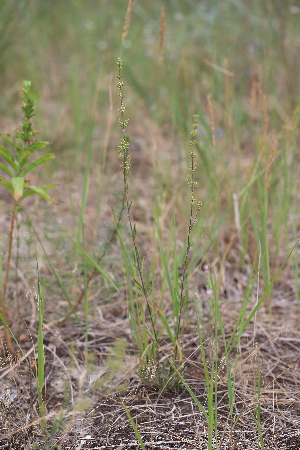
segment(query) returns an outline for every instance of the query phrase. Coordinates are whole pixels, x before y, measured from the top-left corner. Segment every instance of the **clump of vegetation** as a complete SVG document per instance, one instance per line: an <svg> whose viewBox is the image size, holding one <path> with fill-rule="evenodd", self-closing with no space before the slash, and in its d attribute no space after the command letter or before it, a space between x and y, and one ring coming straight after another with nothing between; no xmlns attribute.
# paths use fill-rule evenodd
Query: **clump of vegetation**
<svg viewBox="0 0 300 450"><path fill-rule="evenodd" d="M188 170L187 181L190 191L190 210L186 248L182 263L182 275L179 276L179 267L174 269L174 280L170 276L166 267L166 274L173 306L171 316L174 320L173 328L168 325L170 318L165 314L163 305L158 304L153 294L152 287L155 281L149 282L149 276L144 272L143 259L136 242L137 229L132 219L131 209L132 205L129 199L129 179L131 164L130 147L130 137L125 133L129 122L125 117L126 107L124 100L125 94L123 90L124 83L122 79L122 62L119 57L117 65L118 93L120 100L120 115L119 124L123 133L118 149L123 171L123 183L124 187L123 196L127 211L132 247L133 264L129 264L134 282L143 299L144 303L135 300L133 291L128 287L130 314L135 340L138 346L140 354L140 374L143 382L153 385L158 384L161 388L179 383L178 373L183 373L184 363L182 358L181 341L184 330L183 316L184 312L184 307L188 305L187 279L188 275L189 256L192 246L192 231L196 223L202 204L199 200L194 213L195 203L194 193L198 182L194 180L196 168L195 160L196 156L195 149L197 142L196 138L198 131L198 115L194 115L194 121L190 144L192 148L189 152L191 160L191 166ZM160 361L162 340L165 333L169 338L173 349L172 354L166 355L167 361L162 365ZM166 263L166 258L162 251L162 258ZM124 249L124 241L120 237L122 246ZM128 259L126 254L124 260L125 264Z"/></svg>
<svg viewBox="0 0 300 450"><path fill-rule="evenodd" d="M36 151L41 150L50 144L45 141L35 142L35 138L39 133L34 127L32 119L35 115L35 104L38 98L38 93L31 93L31 81L24 81L22 85L21 107L23 114L23 121L20 128L16 128L14 137L10 134L4 135L0 135L9 148L0 145L0 154L6 163L0 163L0 169L6 174L6 178L0 176L0 185L4 186L12 195L11 223L9 233L9 239L5 273L2 291L2 315L5 321L7 321L7 286L9 274L15 223L16 216L21 207L22 201L27 197L35 194L55 205L56 203L46 191L51 188L58 185L54 184L43 186L34 186L30 181L29 175L34 169L55 157L54 153L48 153L37 159L31 160ZM6 326L5 331L6 343L10 352L13 352L10 334Z"/></svg>

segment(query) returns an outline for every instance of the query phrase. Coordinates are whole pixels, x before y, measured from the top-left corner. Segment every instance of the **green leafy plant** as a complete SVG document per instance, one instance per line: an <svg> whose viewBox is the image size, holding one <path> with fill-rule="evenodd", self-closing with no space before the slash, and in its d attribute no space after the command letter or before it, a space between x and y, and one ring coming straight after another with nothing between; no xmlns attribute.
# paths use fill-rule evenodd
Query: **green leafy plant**
<svg viewBox="0 0 300 450"><path fill-rule="evenodd" d="M35 142L36 137L39 133L34 127L31 117L35 116L35 105L38 98L38 93L32 93L30 89L31 85L31 81L24 81L22 85L21 106L23 114L23 119L20 128L16 128L14 136L10 134L0 135L9 148L0 144L0 154L5 162L0 162L0 168L6 175L6 177L0 177L0 185L4 186L12 195L13 202L11 212L11 221L9 235L9 241L5 275L3 283L2 296L2 315L7 320L7 302L6 295L12 249L13 236L16 214L23 200L30 195L36 194L55 205L56 203L46 191L51 188L58 185L54 184L43 186L35 186L31 184L28 175L37 167L56 156L52 152L32 161L33 153L46 147L50 143L45 141ZM12 353L12 348L10 334L6 331L5 337L8 348Z"/></svg>

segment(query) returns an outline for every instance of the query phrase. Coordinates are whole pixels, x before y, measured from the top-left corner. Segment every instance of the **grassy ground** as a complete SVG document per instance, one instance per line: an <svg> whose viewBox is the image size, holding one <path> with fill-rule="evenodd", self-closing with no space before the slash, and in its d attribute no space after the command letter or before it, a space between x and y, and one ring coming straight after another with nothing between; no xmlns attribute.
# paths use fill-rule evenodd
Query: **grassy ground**
<svg viewBox="0 0 300 450"><path fill-rule="evenodd" d="M4 324L0 381L0 414L2 418L0 448L84 448L279 449L299 449L299 300L299 120L300 110L299 85L300 9L294 1L205 1L133 2L129 23L128 2L120 1L10 1L2 8L0 34L0 133L11 133L21 120L19 92L23 80L31 80L33 91L40 92L34 123L57 157L29 174L33 185L61 184L50 192L58 205L52 205L34 196L24 199L15 227L7 297L6 321L21 347L12 354L6 351ZM4 284L13 200L4 187L0 186L1 215L2 285ZM117 58L121 57L126 126L119 128L120 102L117 75ZM192 224L198 200L203 204L189 236L191 189L186 180L187 173L193 174L195 204ZM121 166L127 149L117 150L123 136L130 135L130 171L126 174ZM194 114L198 115L196 145L190 146ZM197 168L191 173L191 148ZM40 277L39 308L37 304L38 272Z"/></svg>

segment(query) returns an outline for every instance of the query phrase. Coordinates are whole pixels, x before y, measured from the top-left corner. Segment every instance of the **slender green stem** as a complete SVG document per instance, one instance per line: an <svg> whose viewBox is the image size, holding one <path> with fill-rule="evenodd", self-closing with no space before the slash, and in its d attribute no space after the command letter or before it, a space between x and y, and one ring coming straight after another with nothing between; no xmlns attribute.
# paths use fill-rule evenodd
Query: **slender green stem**
<svg viewBox="0 0 300 450"><path fill-rule="evenodd" d="M6 299L8 281L10 268L10 264L12 251L12 247L14 227L16 210L17 206L17 202L18 201L14 200L12 211L10 227L9 236L9 243L7 257L5 275L3 284L2 297L2 315L7 322L7 297ZM12 345L11 336L6 327L5 329L5 339L9 352L13 353L13 349Z"/></svg>
<svg viewBox="0 0 300 450"><path fill-rule="evenodd" d="M125 95L122 89L124 85L122 78L122 63L119 57L117 64L118 66L117 77L119 81L117 85L119 91L118 95L120 99L120 106L119 111L121 116L119 120L119 124L123 132L123 136L118 147L119 155L123 172L123 184L124 188L123 192L123 196L127 211L127 215L133 248L133 252L134 264L137 270L139 281L135 280L135 281L141 292L146 303L152 331L155 341L154 345L156 349L158 343L153 314L153 309L150 303L149 295L149 291L143 275L143 269L142 258L136 243L136 228L131 217L131 204L128 193L129 187L128 177L130 173L131 163L131 159L129 149L129 145L130 137L126 133L126 129L128 125L128 119L125 119L124 113L126 109L123 99Z"/></svg>
<svg viewBox="0 0 300 450"><path fill-rule="evenodd" d="M45 404L43 397L43 390L45 386L45 360L43 332L44 309L45 281L44 283L43 290L41 294L39 273L38 271L38 290L37 294L38 312L38 354L37 375L36 379L38 396L39 411L41 416L41 426L44 433L46 433L47 429L47 423L45 418L47 410ZM38 270L38 260L37 262L37 272Z"/></svg>
<svg viewBox="0 0 300 450"><path fill-rule="evenodd" d="M183 271L180 283L179 304L179 308L176 327L175 336L177 343L175 350L174 358L176 360L178 352L178 341L182 333L181 327L182 313L184 307L187 301L187 293L185 293L186 290L187 274L189 262L188 259L189 255L192 245L191 236L192 230L197 220L198 214L202 205L199 201L195 213L194 212L194 207L195 201L194 194L197 184L194 180L194 175L196 168L195 157L196 159L196 154L193 150L197 144L196 138L198 131L198 115L194 115L194 120L193 129L191 133L192 140L190 141L190 145L192 148L189 152L191 159L191 167L188 169L187 182L190 188L191 193L190 196L190 213L188 230L187 237L187 244L183 264Z"/></svg>

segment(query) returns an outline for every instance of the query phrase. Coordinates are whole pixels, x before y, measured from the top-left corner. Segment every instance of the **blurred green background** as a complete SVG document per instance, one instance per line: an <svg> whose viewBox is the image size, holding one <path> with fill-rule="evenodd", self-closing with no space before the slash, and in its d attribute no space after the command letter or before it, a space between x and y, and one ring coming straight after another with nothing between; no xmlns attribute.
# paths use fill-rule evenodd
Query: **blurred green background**
<svg viewBox="0 0 300 450"><path fill-rule="evenodd" d="M158 204L168 197L161 192L173 191L178 184L178 209L183 218L187 210L185 179L188 155L187 149L193 114L199 113L199 196L204 203L203 218L210 241L221 226L220 214L230 212L233 193L248 192L240 201L243 246L249 246L249 229L253 227L258 245L261 216L268 214L270 236L274 236L278 254L283 236L290 240L289 216L296 208L295 188L299 172L297 127L299 122L300 24L300 5L294 0L202 0L136 1L133 7L128 35L122 46L122 36L128 2L124 0L63 0L10 0L2 3L0 41L0 123L2 132L9 132L19 119L18 92L23 79L31 80L33 89L40 93L37 109L36 127L43 132L43 139L53 142L52 150L61 157L48 164L53 174L59 168L70 167L80 173L85 169L88 149L92 143L92 162L111 148L117 148L120 131L118 127L118 98L116 94L116 61L122 56L127 108L126 113L131 122L128 131L144 150L150 147L157 134L170 143L179 168L165 171L159 163L153 175L160 172ZM272 150L276 155L268 188L268 213L263 204L263 183L260 178L260 169L265 173ZM165 13L163 63L159 65L160 19L163 6ZM211 118L207 110L207 95L210 95L214 118L214 146L212 141ZM231 224L235 220L231 209ZM114 173L120 166L110 168ZM293 220L293 229L298 228Z"/></svg>
<svg viewBox="0 0 300 450"><path fill-rule="evenodd" d="M243 123L243 109L240 104L249 92L252 77L262 71L265 89L275 107L272 113L272 120L283 119L299 102L299 75L300 14L296 1L266 0L221 0L199 1L177 0L147 2L138 0L134 5L128 34L122 50L121 39L127 6L127 0L101 1L66 0L62 1L10 0L2 3L0 45L0 77L1 87L0 116L7 116L16 102L18 89L23 79L30 79L35 87L41 94L43 103L43 116L50 120L51 135L55 130L56 121L63 116L74 124L76 134L79 127L87 126L96 90L97 80L101 79L97 104L99 111L105 111L108 105L108 75L115 71L117 57L122 55L124 66L124 76L134 93L147 109L154 119L160 123L172 120L174 126L182 127L197 104L210 92L222 109L225 105L224 74L213 66L219 66L235 74L230 87L234 92L232 106L236 121ZM166 27L164 43L164 63L158 68L159 23L162 5L165 9Z"/></svg>

